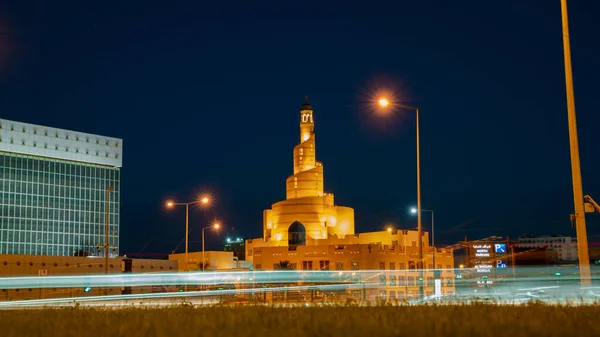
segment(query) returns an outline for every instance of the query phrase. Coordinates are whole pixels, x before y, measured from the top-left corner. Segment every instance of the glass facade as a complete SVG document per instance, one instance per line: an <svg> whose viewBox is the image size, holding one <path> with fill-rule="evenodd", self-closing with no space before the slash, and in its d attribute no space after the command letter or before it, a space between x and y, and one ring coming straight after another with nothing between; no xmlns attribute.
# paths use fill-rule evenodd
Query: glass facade
<svg viewBox="0 0 600 337"><path fill-rule="evenodd" d="M19 154L0 151L0 254L52 255L57 256L75 256L104 255L106 207L106 189L113 185L114 191L109 193L109 245L113 247L110 251L111 256L118 254L120 198L120 172L118 167L108 166Z"/></svg>

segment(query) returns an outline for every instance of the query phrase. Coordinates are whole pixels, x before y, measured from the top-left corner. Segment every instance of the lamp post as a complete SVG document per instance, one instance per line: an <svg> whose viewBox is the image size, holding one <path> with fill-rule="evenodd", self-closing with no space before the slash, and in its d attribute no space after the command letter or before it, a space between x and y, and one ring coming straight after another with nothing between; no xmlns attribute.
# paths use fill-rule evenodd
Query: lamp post
<svg viewBox="0 0 600 337"><path fill-rule="evenodd" d="M567 0L561 0L561 8L563 41L566 87L566 93L568 113L568 120L572 177L573 190L574 194L574 218L576 227L580 278L581 285L591 285L591 278L589 262L589 257L584 204L582 185L577 128L572 70L568 21Z"/></svg>
<svg viewBox="0 0 600 337"><path fill-rule="evenodd" d="M436 252L435 245L434 218L434 211L432 210L427 210L423 209L420 211L425 212L430 212L431 214L431 223L432 227L431 234L432 232L431 238L433 251L432 260L433 269L436 269L435 258ZM411 211L413 214L417 212L417 208L412 208Z"/></svg>
<svg viewBox="0 0 600 337"><path fill-rule="evenodd" d="M205 269L205 250L204 246L205 238L205 230L215 228L213 229L218 229L220 228L220 224L219 223L215 223L212 225L207 227L203 227L202 230L202 271L206 270Z"/></svg>
<svg viewBox="0 0 600 337"><path fill-rule="evenodd" d="M420 170L420 150L419 117L419 110L418 108L391 102L385 98L381 98L377 103L383 108L390 106L398 108L406 109L415 111L416 119L416 159L417 181L417 210L418 232L418 256L419 258L417 266L421 280L423 276L423 258L422 235L421 193ZM422 282L419 287L419 294L422 299L424 296Z"/></svg>
<svg viewBox="0 0 600 337"><path fill-rule="evenodd" d="M114 190L113 186L109 186L106 190L106 205L105 226L105 246L104 244L105 252L105 274L108 274L109 251L109 193L114 191Z"/></svg>
<svg viewBox="0 0 600 337"><path fill-rule="evenodd" d="M175 206L186 206L186 213L185 220L186 224L185 235L185 264L184 271L188 272L189 268L188 252L189 244L189 205L200 204L206 205L210 203L210 199L207 197L200 198L202 199L191 202L182 203L174 202L170 201L166 204L169 209Z"/></svg>

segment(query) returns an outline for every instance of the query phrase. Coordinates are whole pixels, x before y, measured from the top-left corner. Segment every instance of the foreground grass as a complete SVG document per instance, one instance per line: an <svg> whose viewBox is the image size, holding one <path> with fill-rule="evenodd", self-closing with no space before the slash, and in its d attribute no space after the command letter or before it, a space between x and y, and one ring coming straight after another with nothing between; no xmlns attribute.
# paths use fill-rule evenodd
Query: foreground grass
<svg viewBox="0 0 600 337"><path fill-rule="evenodd" d="M319 337L334 336L409 336L413 337L428 336L505 336L514 337L537 336L600 336L600 325L596 322L600 314L600 306L557 307L538 304L523 306L504 306L477 304L473 305L438 306L388 306L356 307L348 306L279 308L262 306L238 307L210 307L192 308L186 307L109 310L87 309L83 308L0 311L0 337L67 336L154 336L158 337L193 336L282 336L286 337L309 336Z"/></svg>

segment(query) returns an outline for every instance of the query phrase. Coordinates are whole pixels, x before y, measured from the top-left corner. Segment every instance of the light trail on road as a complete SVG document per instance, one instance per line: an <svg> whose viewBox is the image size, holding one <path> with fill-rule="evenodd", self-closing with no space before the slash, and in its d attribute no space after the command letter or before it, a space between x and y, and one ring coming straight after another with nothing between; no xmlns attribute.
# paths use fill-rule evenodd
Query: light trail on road
<svg viewBox="0 0 600 337"><path fill-rule="evenodd" d="M35 300L27 300L0 302L0 309L32 308L36 307L63 306L74 305L75 303L98 302L104 303L104 306L113 306L115 301L122 301L127 302L143 300L147 301L152 300L178 299L195 300L205 297L216 297L228 295L245 294L264 291L264 288L251 288L247 289L215 290L182 292L118 295L76 297ZM308 286L288 286L268 288L268 291L305 291L317 289L323 291L333 291L347 289L348 285L336 284L334 285ZM358 289L360 285L350 285L352 287ZM179 302L170 302L172 306Z"/></svg>
<svg viewBox="0 0 600 337"><path fill-rule="evenodd" d="M161 273L90 275L33 277L10 277L0 278L0 289L45 288L84 287L84 286L95 287L147 286L158 285L206 285L228 283L250 284L255 283L278 283L313 282L328 283L344 281L353 278L368 282L372 281L372 278L387 271L359 271L346 273L323 271L277 271L237 272L203 272L181 273Z"/></svg>
<svg viewBox="0 0 600 337"><path fill-rule="evenodd" d="M470 269L444 269L439 272L440 279L434 284L432 270L424 270L425 279L418 279L419 270L298 271L228 271L176 273L153 273L25 277L0 277L0 289L69 289L136 288L152 286L160 286L163 290L150 293L136 293L100 296L94 295L72 297L68 296L26 300L0 301L0 309L21 308L37 308L47 306L57 306L80 305L113 307L151 303L166 305L175 301L193 301L196 306L205 303L221 303L220 297L240 298L240 301L261 296L267 301L267 293L271 296L279 292L299 292L312 298L316 292L325 293L329 292L335 295L320 302L327 303L344 298L360 302L384 300L388 302L417 304L434 302L469 303L476 301L517 304L534 300L550 303L587 303L600 300L600 280L597 273L593 275L593 286L582 288L579 283L579 276L576 268L519 268L512 272L489 279ZM204 290L186 291L167 291L167 287L182 287L183 285L194 286ZM414 290L421 286L429 290L424 298L415 298ZM402 293L405 298L394 299L395 293ZM393 297L386 298L387 291L393 291ZM281 299L268 299L274 304Z"/></svg>

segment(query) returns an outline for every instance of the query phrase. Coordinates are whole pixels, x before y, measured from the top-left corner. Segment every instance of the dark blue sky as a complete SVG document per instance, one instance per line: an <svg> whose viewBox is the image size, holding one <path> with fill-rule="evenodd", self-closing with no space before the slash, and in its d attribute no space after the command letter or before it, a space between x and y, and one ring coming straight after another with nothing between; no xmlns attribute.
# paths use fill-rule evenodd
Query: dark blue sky
<svg viewBox="0 0 600 337"><path fill-rule="evenodd" d="M559 0L508 0L504 1L376 1L256 3L241 5L230 2L135 2L80 1L62 5L51 2L16 1L0 10L0 114L3 118L123 138L121 253L165 253L175 248L184 235L184 210L166 211L162 204L167 198L192 199L197 192L209 191L217 197L210 212L193 211L190 218L192 250L200 249L200 226L216 216L242 237L261 236L262 210L285 197L285 179L292 171L292 150L298 141L299 107L308 94L315 113L318 159L324 162L326 190L336 193L336 203L356 208L356 231L373 231L390 221L408 229L417 222L403 209L414 205L416 197L414 119L408 112L391 121L372 116L364 102L377 87L388 87L399 93L404 103L421 107L422 172L423 208L436 210L436 242L452 243L466 235L473 239L494 235L574 233L569 222L572 201ZM597 97L600 68L600 2L593 0L570 0L571 36L584 191L600 200ZM600 214L588 216L589 235L600 233ZM222 236L207 235L208 247L216 247Z"/></svg>

